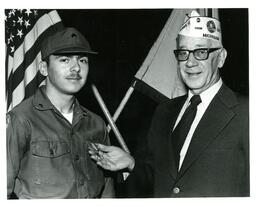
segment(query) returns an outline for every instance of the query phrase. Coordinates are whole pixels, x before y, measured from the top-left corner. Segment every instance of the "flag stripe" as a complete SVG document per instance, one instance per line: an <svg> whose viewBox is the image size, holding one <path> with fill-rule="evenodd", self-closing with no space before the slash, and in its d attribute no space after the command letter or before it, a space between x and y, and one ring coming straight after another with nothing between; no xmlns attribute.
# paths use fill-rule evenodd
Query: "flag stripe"
<svg viewBox="0 0 256 207"><path fill-rule="evenodd" d="M27 90L31 92L30 94L26 93L26 88L29 83L34 80L35 80L34 83L38 80L36 78L38 71L34 69L38 67L37 66L39 62L41 59L41 55L39 52L38 55L31 64L31 65L27 67L25 73L24 78L14 90L12 94L15 98L16 99L12 101L14 106L16 105L23 100L23 99L28 97L34 93L37 88L36 86L33 91L31 88L31 86L30 85L30 89ZM40 81L37 85L42 82ZM25 87L25 91L24 89Z"/></svg>
<svg viewBox="0 0 256 207"><path fill-rule="evenodd" d="M207 16L209 17L213 17L213 14L212 9L207 9Z"/></svg>
<svg viewBox="0 0 256 207"><path fill-rule="evenodd" d="M37 86L40 85L44 82L45 78L42 74L41 76L41 72L40 74L39 70L33 80L30 81L26 86L25 91L25 95L24 99L28 98L29 97L33 94L34 94L35 90L39 87Z"/></svg>
<svg viewBox="0 0 256 207"><path fill-rule="evenodd" d="M8 64L6 68L7 68L7 72L8 76L7 78L9 78L5 80L8 80L9 79L12 72L13 62L13 57L8 54L7 55L7 60L8 58L7 62Z"/></svg>
<svg viewBox="0 0 256 207"><path fill-rule="evenodd" d="M7 52L7 48L6 46L6 50L5 57L6 55L5 60L5 80L8 80L10 74L9 73L8 67L9 68L10 67L9 63L10 59L9 57L10 57L8 53ZM7 87L6 89L6 94L7 92Z"/></svg>
<svg viewBox="0 0 256 207"><path fill-rule="evenodd" d="M44 84L45 77L40 74L38 71L34 79L27 84L26 87L25 86L23 80L14 91L13 94L9 93L11 95L9 96L14 96L15 98L13 102L9 102L11 103L7 106L8 110L8 111L18 104L19 103L25 99L31 96L37 90L38 86ZM25 87L25 94L24 92L24 86ZM25 98L24 96L25 95Z"/></svg>
<svg viewBox="0 0 256 207"><path fill-rule="evenodd" d="M24 81L25 85L26 85L32 80L33 80L36 75L38 70L34 70L38 67L38 65L41 60L41 53L38 53L37 57L34 60L26 69L23 81Z"/></svg>
<svg viewBox="0 0 256 207"><path fill-rule="evenodd" d="M7 106L9 109L9 106L12 101L12 92L11 88L12 88L13 81L8 81L6 81L6 96ZM12 75L12 71L11 70L9 77L10 80L11 80ZM9 59L13 58L10 56L9 56L8 55Z"/></svg>
<svg viewBox="0 0 256 207"><path fill-rule="evenodd" d="M22 101L25 95L24 87L25 89L24 81L21 81L19 84L12 93L12 96L16 98L14 99L12 99L12 104L13 108L15 106Z"/></svg>

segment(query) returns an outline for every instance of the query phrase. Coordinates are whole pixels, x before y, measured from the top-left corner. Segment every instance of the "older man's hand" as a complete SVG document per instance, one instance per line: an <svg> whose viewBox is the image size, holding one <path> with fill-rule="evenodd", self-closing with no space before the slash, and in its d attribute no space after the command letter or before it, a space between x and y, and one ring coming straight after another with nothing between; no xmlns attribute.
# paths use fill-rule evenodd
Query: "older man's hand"
<svg viewBox="0 0 256 207"><path fill-rule="evenodd" d="M133 157L131 155L120 148L115 146L107 146L102 144L96 143L92 143L89 147L89 153L92 159L95 160L98 165L107 170L114 171L122 170L127 168L130 171L132 171L135 165L135 161Z"/></svg>

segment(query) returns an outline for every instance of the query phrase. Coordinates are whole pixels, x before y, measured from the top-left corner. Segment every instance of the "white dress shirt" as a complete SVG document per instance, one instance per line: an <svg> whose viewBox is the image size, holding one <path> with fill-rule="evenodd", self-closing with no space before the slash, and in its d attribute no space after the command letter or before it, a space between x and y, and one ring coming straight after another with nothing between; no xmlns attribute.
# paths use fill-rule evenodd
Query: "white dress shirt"
<svg viewBox="0 0 256 207"><path fill-rule="evenodd" d="M197 106L197 112L194 120L188 133L180 153L179 169L179 171L181 167L186 154L194 132L198 124L207 108L210 103L220 88L222 84L223 83L221 77L216 83L206 90L199 94L201 98L202 102ZM188 92L188 97L183 106L175 123L175 125L173 129L174 130L177 125L178 124L186 109L189 105L190 104L189 101L193 95L191 91Z"/></svg>

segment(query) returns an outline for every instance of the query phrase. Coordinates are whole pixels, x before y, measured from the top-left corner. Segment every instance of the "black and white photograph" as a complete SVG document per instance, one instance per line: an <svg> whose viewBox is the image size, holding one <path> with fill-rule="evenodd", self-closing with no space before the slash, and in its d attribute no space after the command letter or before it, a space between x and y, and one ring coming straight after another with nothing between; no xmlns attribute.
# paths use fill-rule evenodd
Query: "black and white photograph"
<svg viewBox="0 0 256 207"><path fill-rule="evenodd" d="M4 65L4 112L6 125L4 163L6 171L4 197L7 204L12 200L41 199L79 199L81 205L81 199L151 199L167 198L176 202L191 198L226 199L238 198L247 200L253 197L252 191L251 156L251 96L250 53L250 7L213 7L179 8L173 7L139 8L88 8L84 7L64 8L23 8L4 7L4 36L5 42Z"/></svg>

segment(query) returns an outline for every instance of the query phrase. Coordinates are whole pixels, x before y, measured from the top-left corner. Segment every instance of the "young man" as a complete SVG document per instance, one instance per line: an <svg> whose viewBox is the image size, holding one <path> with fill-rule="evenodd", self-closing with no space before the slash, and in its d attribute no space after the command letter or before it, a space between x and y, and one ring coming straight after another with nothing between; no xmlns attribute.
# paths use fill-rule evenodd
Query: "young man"
<svg viewBox="0 0 256 207"><path fill-rule="evenodd" d="M93 142L98 142L107 145L109 144L109 139L104 122L101 118L80 105L74 95L85 85L89 69L88 58L90 54L96 54L91 49L89 43L81 33L73 28L66 28L49 37L42 46L41 52L42 56L42 61L39 66L40 71L46 78L46 85L39 88L37 92L31 97L21 103L7 114L7 152L8 198L11 194L15 193L18 198L30 199L37 198L95 198L114 197L114 192L112 179L90 159L88 152L88 146Z"/></svg>
<svg viewBox="0 0 256 207"><path fill-rule="evenodd" d="M194 10L185 20L179 32L177 39L177 48L174 52L178 63L178 70L181 77L188 89L188 94L171 100L158 106L154 115L148 137L148 153L143 163L134 160L132 156L113 146L97 145L101 152L97 155L94 150L90 150L92 158L96 160L99 165L110 170L119 170L127 167L131 172L127 181L134 179L138 182L153 183L154 197L188 197L211 196L249 196L249 127L248 98L242 96L235 93L224 84L220 76L219 68L223 67L227 54L222 44L220 23L217 19L199 16Z"/></svg>

